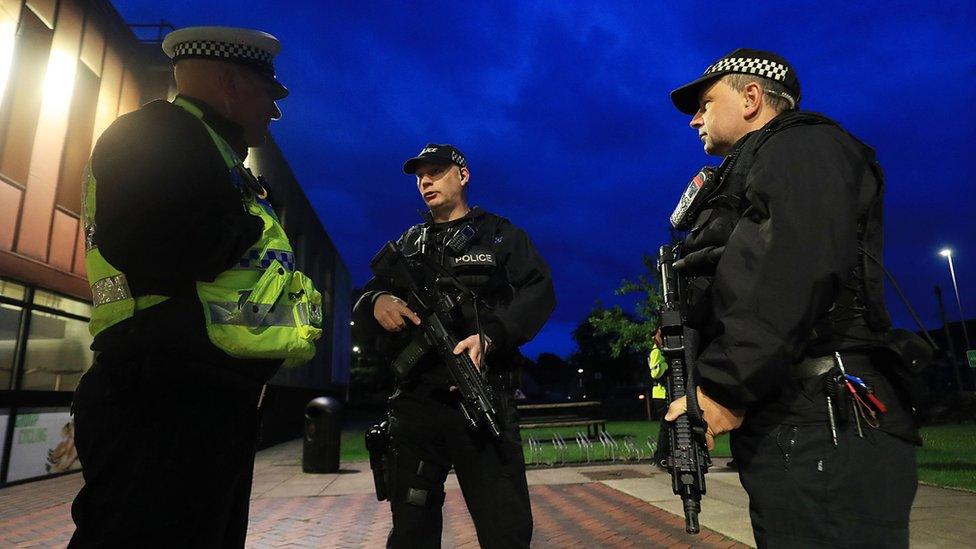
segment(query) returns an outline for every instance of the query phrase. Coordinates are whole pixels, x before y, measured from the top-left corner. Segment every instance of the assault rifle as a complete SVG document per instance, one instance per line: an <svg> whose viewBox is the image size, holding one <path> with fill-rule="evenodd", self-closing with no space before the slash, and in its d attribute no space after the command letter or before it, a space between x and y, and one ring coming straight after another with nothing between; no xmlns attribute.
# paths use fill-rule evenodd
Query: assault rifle
<svg viewBox="0 0 976 549"><path fill-rule="evenodd" d="M697 394L692 368L694 363L697 344L697 332L684 326L685 314L682 279L673 266L681 247L661 246L659 253L659 268L662 286L662 300L659 311L662 344L661 350L669 365L666 381L667 400L671 402L683 396L687 397L687 412L669 424L662 424L662 428L668 428L668 456L666 464L672 478L673 492L681 497L685 515L686 531L692 535L700 532L698 517L701 499L706 490L704 476L711 464L704 437L707 427L697 400Z"/></svg>
<svg viewBox="0 0 976 549"><path fill-rule="evenodd" d="M501 431L497 418L493 390L486 382L484 377L466 353L455 355L453 351L458 342L447 328L451 323L452 312L466 299L476 300L475 294L453 278L440 276L437 270L423 253L417 253L408 257L391 242L385 245L370 262L371 269L377 277L391 281L394 287L405 289L407 305L422 319L417 334L394 361L392 366L397 375L403 378L429 349L434 348L446 365L454 385L458 388L461 398L460 407L469 427L476 430L483 423L494 437L501 437ZM459 290L453 297L441 290L441 285L450 285Z"/></svg>

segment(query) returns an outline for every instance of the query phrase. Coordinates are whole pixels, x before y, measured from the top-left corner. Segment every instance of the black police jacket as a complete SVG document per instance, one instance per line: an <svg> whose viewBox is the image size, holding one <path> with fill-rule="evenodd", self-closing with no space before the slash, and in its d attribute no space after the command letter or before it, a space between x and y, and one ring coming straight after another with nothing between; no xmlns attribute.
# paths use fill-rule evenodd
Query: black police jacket
<svg viewBox="0 0 976 549"><path fill-rule="evenodd" d="M689 323L701 331L702 339L698 365L703 390L728 408L747 408L747 420L776 422L799 412L802 420L825 420L822 393L802 395L790 392L797 388L789 367L809 356L828 356L835 350L865 350L879 345L890 323L885 309L880 268L859 251L859 246L875 257L881 258L881 201L883 178L872 150L827 118L809 112L786 112L740 140L719 169L720 181L685 240L683 270L692 277L689 283ZM904 424L904 416L893 420Z"/></svg>
<svg viewBox="0 0 976 549"><path fill-rule="evenodd" d="M478 312L482 329L491 342L487 360L490 369L509 368L518 356L518 347L532 339L544 325L555 307L555 295L549 267L536 250L526 233L506 219L476 207L460 219L443 223L434 223L428 215L425 223L411 227L397 240L397 247L408 252L413 251L424 227L428 229L427 253L465 285L476 292L487 307L482 306ZM354 320L359 336L369 338L393 338L400 344L413 335L409 329L402 337L386 333L373 316L373 302L382 293L397 294L397 289L374 277L366 284L363 294L354 307ZM447 383L446 367L429 351L411 374L427 379L436 384ZM452 328L455 337L462 339L478 333L473 306L469 301L463 307ZM476 230L475 236L464 250L455 254L444 244L459 228L469 224Z"/></svg>

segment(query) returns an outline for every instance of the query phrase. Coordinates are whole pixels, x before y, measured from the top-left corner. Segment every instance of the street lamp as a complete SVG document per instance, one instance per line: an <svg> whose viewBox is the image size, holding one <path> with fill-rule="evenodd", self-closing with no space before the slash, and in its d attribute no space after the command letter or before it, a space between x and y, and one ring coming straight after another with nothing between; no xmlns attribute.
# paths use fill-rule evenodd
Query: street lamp
<svg viewBox="0 0 976 549"><path fill-rule="evenodd" d="M965 317L963 313L959 291L954 271L954 267L952 259L952 250L948 248L945 248L940 251L940 255L947 258L949 270L957 302L960 318L962 325L964 338L967 352L971 349L970 341Z"/></svg>
<svg viewBox="0 0 976 549"><path fill-rule="evenodd" d="M360 347L356 346L353 346L352 348L352 352L358 354L360 351Z"/></svg>

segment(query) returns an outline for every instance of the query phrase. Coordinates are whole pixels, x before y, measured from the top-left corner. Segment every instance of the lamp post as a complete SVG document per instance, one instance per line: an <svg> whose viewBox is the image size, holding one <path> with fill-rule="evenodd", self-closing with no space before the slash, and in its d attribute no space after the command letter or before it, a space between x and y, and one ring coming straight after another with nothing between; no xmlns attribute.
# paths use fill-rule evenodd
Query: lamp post
<svg viewBox="0 0 976 549"><path fill-rule="evenodd" d="M964 388L961 375L953 339L949 331L949 327L943 299L941 287L936 285L934 289L937 298L941 319L943 323L943 330L946 340L946 346L945 351L955 379L957 389L960 393L964 393Z"/></svg>
<svg viewBox="0 0 976 549"><path fill-rule="evenodd" d="M963 330L964 339L966 347L966 351L971 350L971 346L965 317L962 309L960 296L953 265L952 256L952 249L946 248L940 251L940 255L947 258L948 262L949 270L954 290Z"/></svg>

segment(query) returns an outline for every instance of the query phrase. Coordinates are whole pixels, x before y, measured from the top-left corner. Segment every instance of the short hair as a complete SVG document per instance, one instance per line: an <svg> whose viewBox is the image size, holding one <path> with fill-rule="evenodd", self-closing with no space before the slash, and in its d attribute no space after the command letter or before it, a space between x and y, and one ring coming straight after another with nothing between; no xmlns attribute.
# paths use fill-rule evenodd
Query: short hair
<svg viewBox="0 0 976 549"><path fill-rule="evenodd" d="M796 104L788 90L783 84L775 80L760 76L751 74L739 73L732 73L724 76L722 80L729 86L738 92L742 92L747 85L754 82L761 86L764 92L766 102L777 114L789 110L796 108Z"/></svg>

